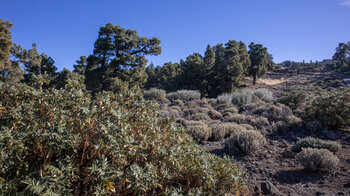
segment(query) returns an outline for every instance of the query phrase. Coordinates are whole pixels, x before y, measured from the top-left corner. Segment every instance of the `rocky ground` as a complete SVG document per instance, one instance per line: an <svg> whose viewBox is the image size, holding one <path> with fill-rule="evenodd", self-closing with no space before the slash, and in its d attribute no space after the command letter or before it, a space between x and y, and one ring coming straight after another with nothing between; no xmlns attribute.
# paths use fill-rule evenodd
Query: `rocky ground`
<svg viewBox="0 0 350 196"><path fill-rule="evenodd" d="M315 135L302 131L297 131L270 136L266 135L267 145L250 155L242 157L231 154L223 146L222 141L214 142L207 141L202 143L206 151L219 155L227 154L235 157L237 163L246 173L246 183L251 195L350 195L350 130L339 131L335 133L325 130ZM333 72L326 72L324 70L315 70L315 68L304 68L302 69L283 69L270 72L263 78L259 82L259 84L254 86L249 84L246 88L266 88L272 91L277 97L283 92L289 91L292 86L299 85L317 85L321 87L325 85L344 85L348 84L343 80L347 77ZM295 142L306 136L313 136L321 139L334 140L338 142L342 145L342 149L336 153L340 161L338 169L331 172L317 173L305 170L297 161L294 153L291 149Z"/></svg>

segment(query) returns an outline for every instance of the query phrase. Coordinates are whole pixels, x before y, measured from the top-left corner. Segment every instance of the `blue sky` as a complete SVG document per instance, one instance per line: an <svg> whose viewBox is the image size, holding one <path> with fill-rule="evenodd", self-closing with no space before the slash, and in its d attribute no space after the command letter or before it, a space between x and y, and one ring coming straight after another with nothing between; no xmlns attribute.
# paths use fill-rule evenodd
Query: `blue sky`
<svg viewBox="0 0 350 196"><path fill-rule="evenodd" d="M25 48L30 48L32 43L37 43L38 50L45 53L54 59L59 70L66 68L71 69L76 60L83 55L87 56L92 53L94 42L97 38L99 27L109 22L130 29L136 29L141 36L160 38L163 53L159 56L147 57L148 61L160 66L167 61L178 62L194 52L204 53L207 44L225 43L229 40L241 40L248 45L251 41L264 44L273 55L276 63L286 60L300 61L304 60L321 60L332 56L338 43L350 41L350 0L211 0L178 0L174 1L166 0L98 0L0 0L0 17L13 23L12 33L13 41Z"/></svg>

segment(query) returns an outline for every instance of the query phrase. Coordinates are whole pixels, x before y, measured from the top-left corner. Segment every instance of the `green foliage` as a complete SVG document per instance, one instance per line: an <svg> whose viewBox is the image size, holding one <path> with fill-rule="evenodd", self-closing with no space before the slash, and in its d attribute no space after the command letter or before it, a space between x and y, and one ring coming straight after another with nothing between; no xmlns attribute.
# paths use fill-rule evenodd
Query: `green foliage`
<svg viewBox="0 0 350 196"><path fill-rule="evenodd" d="M338 157L328 150L324 149L304 148L301 152L297 154L297 158L300 163L307 169L309 169L313 171L329 171L335 169L339 163L339 161Z"/></svg>
<svg viewBox="0 0 350 196"><path fill-rule="evenodd" d="M19 63L14 61L10 60L10 55L12 58L16 56L15 51L15 45L13 48L12 43L10 29L13 25L8 21L4 21L0 19L0 81L7 82L15 83L23 79L23 71L21 68Z"/></svg>
<svg viewBox="0 0 350 196"><path fill-rule="evenodd" d="M194 140L198 142L203 141L207 141L212 135L212 133L207 124L201 121L195 120L191 120L189 121L185 121L184 123L185 127Z"/></svg>
<svg viewBox="0 0 350 196"><path fill-rule="evenodd" d="M336 63L336 68L341 70L344 71L349 71L350 69L350 42L346 43L339 43L338 48L337 46L336 51L334 55L333 54L333 59Z"/></svg>
<svg viewBox="0 0 350 196"><path fill-rule="evenodd" d="M257 77L260 77L264 75L267 71L268 70L269 58L267 50L262 44L256 44L252 42L249 46L249 55L251 63L251 65L248 70L250 76L253 76L253 84L256 84L256 81Z"/></svg>
<svg viewBox="0 0 350 196"><path fill-rule="evenodd" d="M334 153L338 151L341 147L342 146L338 143L333 141L327 141L311 137L308 137L301 139L297 142L293 148L296 152L300 152L303 148L311 148L322 149L326 149Z"/></svg>
<svg viewBox="0 0 350 196"><path fill-rule="evenodd" d="M340 88L342 89L326 90L317 92L314 96L311 97L306 101L307 103L305 107L305 117L308 121L317 120L321 122L326 126L331 129L338 129L344 127L350 127L350 88Z"/></svg>
<svg viewBox="0 0 350 196"><path fill-rule="evenodd" d="M171 100L175 100L190 101L200 99L201 94L197 91L191 90L178 90L178 91L170 93L167 94L167 99Z"/></svg>
<svg viewBox="0 0 350 196"><path fill-rule="evenodd" d="M165 91L161 89L152 88L149 90L144 91L144 98L147 100L166 101L167 100L166 97L166 93Z"/></svg>
<svg viewBox="0 0 350 196"><path fill-rule="evenodd" d="M260 148L266 143L266 139L265 138L259 131L251 130L244 130L242 131L237 131L232 133L230 138L229 138L225 141L225 145L228 149L233 151L236 153L246 155L251 153L256 150Z"/></svg>
<svg viewBox="0 0 350 196"><path fill-rule="evenodd" d="M104 90L109 90L117 92L134 88L139 88L143 86L147 79L147 75L145 71L145 66L147 62L145 55L159 55L161 52L160 41L156 38L149 39L145 37L140 37L135 30L125 29L119 26L108 23L100 28L99 34L97 40L95 41L93 55L91 55L87 58L86 73L87 87L95 93Z"/></svg>
<svg viewBox="0 0 350 196"><path fill-rule="evenodd" d="M94 100L70 83L66 84L66 89L45 91L22 84L11 85L2 83L0 90L0 165L1 171L0 176L7 181L0 183L0 193L4 195L24 194L71 195L81 195L140 194L144 195L153 194L167 194L175 189L181 190L180 193L186 194L196 189L207 195L220 195L237 192L242 185L242 174L231 159L223 159L207 154L181 129L174 126L169 118L162 119L151 103L135 98L132 93L121 96L108 92L96 95Z"/></svg>

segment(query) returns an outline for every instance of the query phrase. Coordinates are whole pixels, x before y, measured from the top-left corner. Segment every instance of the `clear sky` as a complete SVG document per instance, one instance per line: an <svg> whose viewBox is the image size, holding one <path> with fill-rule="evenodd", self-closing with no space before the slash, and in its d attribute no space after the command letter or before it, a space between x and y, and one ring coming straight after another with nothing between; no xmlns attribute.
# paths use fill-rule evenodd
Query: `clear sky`
<svg viewBox="0 0 350 196"><path fill-rule="evenodd" d="M331 58L338 43L350 41L350 0L194 0L83 0L0 0L0 17L13 23L12 33L13 41L25 48L30 48L31 44L35 42L40 53L44 52L55 60L55 65L61 70L65 68L71 69L76 60L83 55L87 56L92 53L94 42L97 38L99 27L111 23L129 29L137 30L140 36L155 37L161 39L162 54L159 56L147 57L150 63L161 65L166 62L178 62L194 52L204 53L207 44L225 43L229 40L241 40L248 45L251 41L264 44L273 55L276 63L286 60L300 61L304 60L321 60L327 58Z"/></svg>

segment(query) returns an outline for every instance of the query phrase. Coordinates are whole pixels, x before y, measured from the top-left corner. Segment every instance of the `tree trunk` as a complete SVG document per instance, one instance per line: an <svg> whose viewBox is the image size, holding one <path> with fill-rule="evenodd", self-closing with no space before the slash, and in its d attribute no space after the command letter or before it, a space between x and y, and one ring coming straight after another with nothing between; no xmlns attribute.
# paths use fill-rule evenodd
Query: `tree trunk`
<svg viewBox="0 0 350 196"><path fill-rule="evenodd" d="M257 76L258 75L254 75L253 78L253 85L255 85L256 84Z"/></svg>

